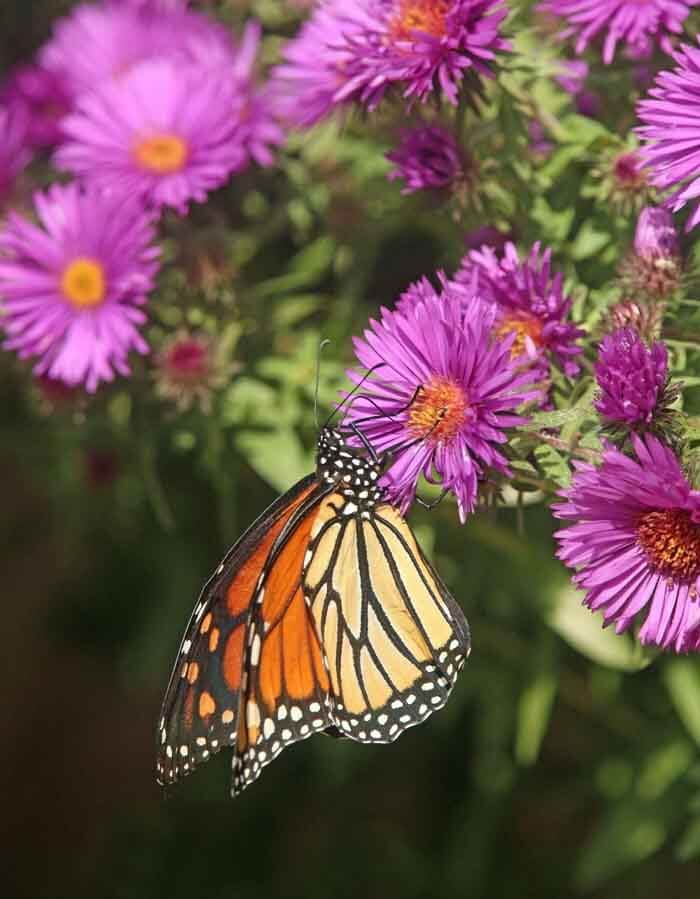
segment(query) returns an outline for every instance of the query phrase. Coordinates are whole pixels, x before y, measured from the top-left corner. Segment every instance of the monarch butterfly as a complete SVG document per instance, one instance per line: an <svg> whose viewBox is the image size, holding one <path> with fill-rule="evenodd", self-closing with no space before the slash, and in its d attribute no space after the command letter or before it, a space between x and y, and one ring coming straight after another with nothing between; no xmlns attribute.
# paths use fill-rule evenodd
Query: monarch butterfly
<svg viewBox="0 0 700 899"><path fill-rule="evenodd" d="M204 587L189 621L164 699L158 730L157 779L163 785L173 783L225 746L233 746L232 796L238 795L284 747L320 731L368 743L388 743L444 705L470 650L469 628L461 610L423 554L403 517L384 500L380 481L383 463L348 444L340 430L324 427L318 436L317 469L273 503L232 547Z"/></svg>

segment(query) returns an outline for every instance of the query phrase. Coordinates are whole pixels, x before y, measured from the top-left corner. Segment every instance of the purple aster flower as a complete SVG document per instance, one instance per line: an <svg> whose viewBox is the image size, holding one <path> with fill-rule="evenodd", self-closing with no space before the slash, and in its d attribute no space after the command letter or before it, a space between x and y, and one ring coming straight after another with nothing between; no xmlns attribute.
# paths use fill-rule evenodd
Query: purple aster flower
<svg viewBox="0 0 700 899"><path fill-rule="evenodd" d="M635 251L640 257L669 258L680 255L680 246L678 237L671 214L665 209L657 207L646 207L641 211L637 223L634 242Z"/></svg>
<svg viewBox="0 0 700 899"><path fill-rule="evenodd" d="M626 291L641 297L665 299L677 291L680 285L682 274L682 261L680 255L680 245L671 214L666 209L655 207L646 207L639 215L635 235L634 250L623 259L619 267L621 282Z"/></svg>
<svg viewBox="0 0 700 899"><path fill-rule="evenodd" d="M574 96L578 95L584 88L586 80L589 74L589 66L584 60L567 60L562 63L561 74L555 77L555 81L568 93Z"/></svg>
<svg viewBox="0 0 700 899"><path fill-rule="evenodd" d="M192 61L196 51L191 48L198 40L207 41L210 47L218 43L222 54L231 45L227 30L202 14L184 10L182 4L148 3L126 3L109 0L101 5L83 3L74 8L69 16L61 19L54 25L53 36L39 52L39 63L62 80L71 96L75 98L100 86L105 82L121 78L142 61L164 57L177 58L184 63Z"/></svg>
<svg viewBox="0 0 700 899"><path fill-rule="evenodd" d="M357 0L352 5L343 0L327 0L317 7L298 35L285 49L285 64L277 68L276 80L290 119L300 125L308 125L321 119L342 102L359 101L374 109L390 87L397 86L405 97L425 100L433 93L442 93L456 105L460 86L467 75L492 77L492 64L498 51L509 49L509 43L500 36L500 26L507 13L501 0Z"/></svg>
<svg viewBox="0 0 700 899"><path fill-rule="evenodd" d="M28 114L22 106L4 107L0 106L0 206L5 204L12 191L16 179L31 160L28 137L30 124Z"/></svg>
<svg viewBox="0 0 700 899"><path fill-rule="evenodd" d="M638 636L642 643L685 652L700 624L700 603L697 596L700 576L700 492L690 486L674 453L653 435L647 434L642 438L632 434L635 458L628 457L612 446L605 449L600 467L579 463L571 484L562 494L565 501L553 506L554 515L573 524L555 534L561 546L557 555L566 565L575 570L574 583L586 592L584 604L595 611L603 610L605 625L614 622L618 633L626 630L646 611L646 617Z"/></svg>
<svg viewBox="0 0 700 899"><path fill-rule="evenodd" d="M677 64L676 70L660 72L647 98L638 104L637 111L643 125L636 132L647 143L643 148L644 159L650 164L653 184L662 190L676 188L665 203L675 212L700 195L700 165L697 160L700 149L700 129L698 122L700 79L700 50L684 44L673 56ZM685 228L689 231L700 222L700 204L696 204Z"/></svg>
<svg viewBox="0 0 700 899"><path fill-rule="evenodd" d="M404 131L398 147L386 155L388 160L394 163L396 167L388 174L389 180L402 179L407 183L401 192L407 194L421 190L448 187L462 172L462 163L455 136L452 132L439 126L426 125Z"/></svg>
<svg viewBox="0 0 700 899"><path fill-rule="evenodd" d="M631 426L651 424L660 405L668 382L668 354L664 344L657 342L647 347L636 330L632 328L622 328L604 338L599 347L595 372L600 395L594 404L600 415L610 422Z"/></svg>
<svg viewBox="0 0 700 899"><path fill-rule="evenodd" d="M690 8L699 5L699 0L618 0L544 0L538 5L539 10L565 20L567 26L560 37L576 36L575 51L580 54L584 52L590 42L599 36L605 36L603 48L603 60L607 64L612 62L618 42L624 43L635 59L646 57L651 54L655 41L667 53L671 52L670 35L681 33L683 24L690 12Z"/></svg>
<svg viewBox="0 0 700 899"><path fill-rule="evenodd" d="M2 101L10 108L19 107L28 120L27 141L33 147L42 148L52 146L59 142L61 138L60 121L70 109L71 102L61 78L38 65L20 65L11 72L3 86L1 93Z"/></svg>
<svg viewBox="0 0 700 899"><path fill-rule="evenodd" d="M128 374L127 355L132 348L144 354L148 347L137 329L146 319L141 307L154 284L160 250L153 244L155 233L152 217L145 214L139 202L122 194L106 195L72 185L56 185L34 196L38 225L12 212L0 234L0 285L2 325L7 337L4 347L17 351L20 358L39 357L35 372L71 386L82 384L92 393L101 381L113 380L114 372Z"/></svg>
<svg viewBox="0 0 700 899"><path fill-rule="evenodd" d="M194 66L182 67L165 60L143 62L118 81L107 82L101 88L77 100L76 111L64 120L66 143L56 152L55 161L58 167L101 187L115 190L120 194L141 196L156 207L170 206L184 213L190 200L203 201L209 191L224 184L232 173L245 165L248 157L237 132L237 122L231 112L234 102L234 82L217 77L216 70L204 71Z"/></svg>
<svg viewBox="0 0 700 899"><path fill-rule="evenodd" d="M461 283L470 283L476 276L479 296L495 306L494 328L497 336L516 335L511 349L514 357L526 356L536 366L550 355L568 377L573 377L579 373L579 366L573 359L583 351L576 341L585 333L568 320L573 300L563 292L563 274L551 272L551 248L540 254L540 242L534 244L528 258L521 260L514 245L508 242L500 259L491 247L486 246L465 256L454 279Z"/></svg>
<svg viewBox="0 0 700 899"><path fill-rule="evenodd" d="M511 361L511 340L494 340L492 334L494 310L458 284L446 284L441 295L424 280L415 286L415 302L405 303L399 311L382 310L380 321L372 320L363 338L355 339L356 356L369 375L354 371L348 372L353 383L362 383L362 392L352 399L345 424L355 423L379 453L392 451L395 458L383 481L389 498L405 512L415 498L417 483L421 475L455 494L462 523L475 507L478 483L490 469L510 476L508 461L498 448L507 440L505 429L526 422L515 410L523 403L540 395L526 386L532 379Z"/></svg>

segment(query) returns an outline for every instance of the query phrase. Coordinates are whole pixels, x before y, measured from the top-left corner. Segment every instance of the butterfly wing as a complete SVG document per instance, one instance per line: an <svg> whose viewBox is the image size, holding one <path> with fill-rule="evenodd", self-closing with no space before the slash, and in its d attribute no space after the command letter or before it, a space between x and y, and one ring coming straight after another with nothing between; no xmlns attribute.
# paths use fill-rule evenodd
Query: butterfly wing
<svg viewBox="0 0 700 899"><path fill-rule="evenodd" d="M303 739L333 724L332 701L326 660L302 586L302 571L317 513L317 507L308 511L277 555L256 598L250 621L247 653L244 667L246 683L237 744L233 760L232 796L236 795L257 779L262 769L288 745Z"/></svg>
<svg viewBox="0 0 700 899"><path fill-rule="evenodd" d="M162 784L170 784L191 771L223 746L235 744L238 737L246 655L249 651L247 638L253 603L270 572L280 547L289 545L299 527L313 515L327 489L320 485L315 475L309 475L270 506L231 549L203 588L184 635L163 703L158 731L157 779Z"/></svg>
<svg viewBox="0 0 700 899"><path fill-rule="evenodd" d="M331 684L334 720L343 735L362 742L392 742L404 729L419 723L446 703L458 674L470 651L469 627L460 608L421 551L408 524L394 508L386 503L361 512L355 504L348 505L339 494L330 495L321 503L312 530L303 585L326 656Z"/></svg>

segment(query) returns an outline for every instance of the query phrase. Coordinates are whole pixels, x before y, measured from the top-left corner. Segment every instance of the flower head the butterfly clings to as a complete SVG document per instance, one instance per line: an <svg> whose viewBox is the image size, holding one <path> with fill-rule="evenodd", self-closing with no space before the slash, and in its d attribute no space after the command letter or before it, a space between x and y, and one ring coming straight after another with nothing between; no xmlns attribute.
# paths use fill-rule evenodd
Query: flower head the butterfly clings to
<svg viewBox="0 0 700 899"><path fill-rule="evenodd" d="M461 522L474 510L479 482L491 471L509 477L509 462L501 450L507 440L506 431L527 421L518 408L541 397L539 389L532 386L533 377L513 360L511 351L515 337L494 338L495 307L480 300L468 287L444 280L439 292L425 279L405 293L396 311L382 309L380 320L372 320L363 337L355 340L356 357L368 375L356 370L349 372L351 380L362 387L349 404L345 424L355 423L378 453L391 452L392 462L383 480L388 498L405 512L414 500L421 475L456 495Z"/></svg>

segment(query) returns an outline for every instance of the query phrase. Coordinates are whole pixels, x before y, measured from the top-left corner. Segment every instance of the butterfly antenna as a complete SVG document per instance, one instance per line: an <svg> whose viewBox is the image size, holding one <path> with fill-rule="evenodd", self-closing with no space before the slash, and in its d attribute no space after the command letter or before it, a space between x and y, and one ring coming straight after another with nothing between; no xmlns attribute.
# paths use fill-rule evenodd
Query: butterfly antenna
<svg viewBox="0 0 700 899"><path fill-rule="evenodd" d="M333 409L325 423L324 426L327 426L330 422L334 415L336 415L357 392L372 374L378 369L386 365L384 362L380 362L368 369L360 381L345 395L340 403Z"/></svg>
<svg viewBox="0 0 700 899"><path fill-rule="evenodd" d="M318 399L320 384L321 355L325 347L330 343L330 339L324 339L319 344L317 354L314 399L314 414L316 429L319 430L318 405Z"/></svg>

